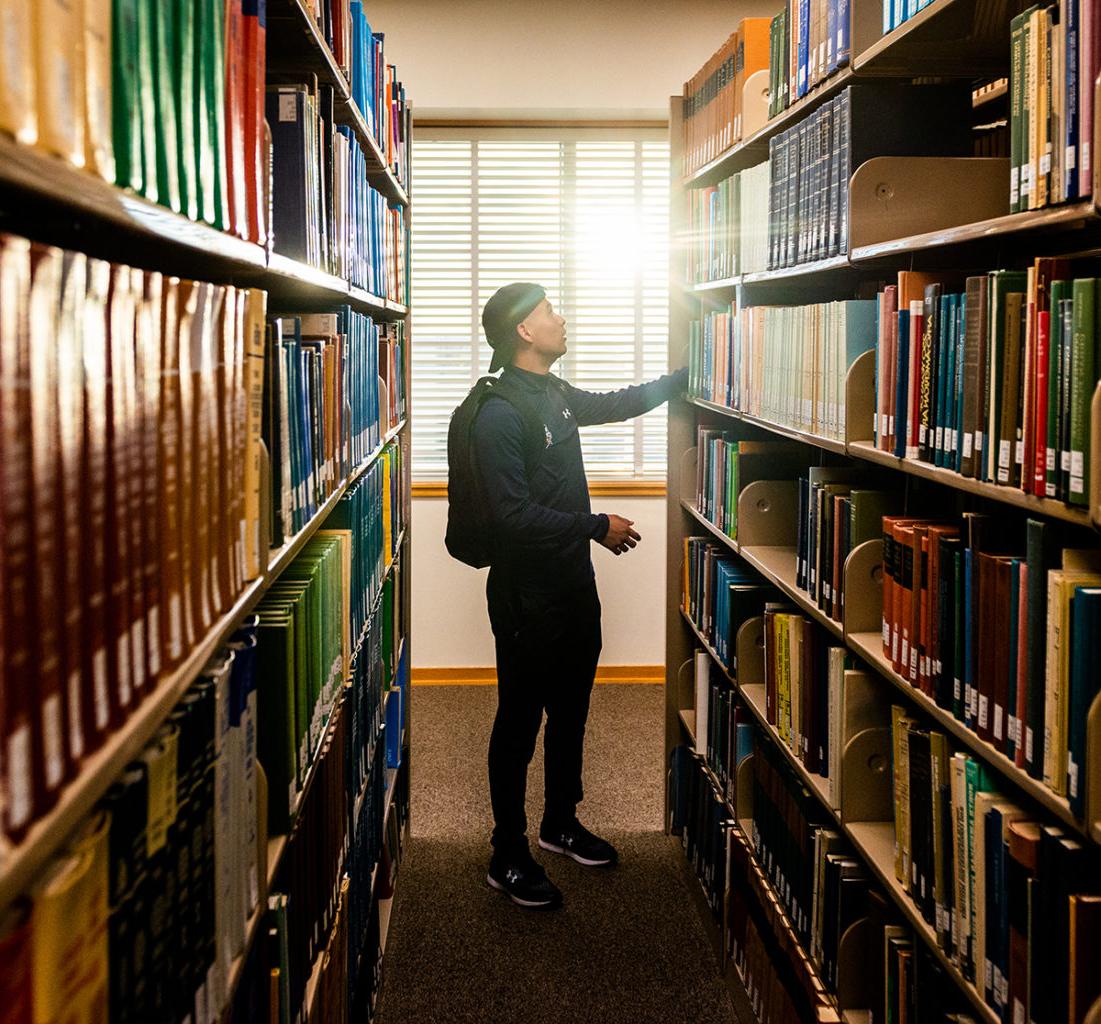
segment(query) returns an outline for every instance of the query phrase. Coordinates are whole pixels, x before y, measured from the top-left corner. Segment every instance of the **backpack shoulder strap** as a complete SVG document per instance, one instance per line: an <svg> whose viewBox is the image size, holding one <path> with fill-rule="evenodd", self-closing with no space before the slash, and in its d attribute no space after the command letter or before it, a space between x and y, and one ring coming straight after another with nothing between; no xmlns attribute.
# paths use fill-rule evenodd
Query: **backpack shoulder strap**
<svg viewBox="0 0 1101 1024"><path fill-rule="evenodd" d="M545 424L534 403L520 389L510 385L506 379L492 378L482 378L479 384L488 381L493 381L485 390L484 400L490 397L498 397L510 403L520 415L524 424L524 440L525 462L527 470L530 475L547 446Z"/></svg>

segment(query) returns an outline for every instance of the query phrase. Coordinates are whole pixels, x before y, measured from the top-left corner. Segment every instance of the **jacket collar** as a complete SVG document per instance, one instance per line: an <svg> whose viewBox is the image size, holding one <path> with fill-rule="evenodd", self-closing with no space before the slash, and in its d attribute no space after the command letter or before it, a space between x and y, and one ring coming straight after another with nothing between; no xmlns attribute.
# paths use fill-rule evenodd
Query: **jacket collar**
<svg viewBox="0 0 1101 1024"><path fill-rule="evenodd" d="M503 369L502 378L507 377L514 383L533 393L545 393L550 380L551 374L539 374L510 365Z"/></svg>

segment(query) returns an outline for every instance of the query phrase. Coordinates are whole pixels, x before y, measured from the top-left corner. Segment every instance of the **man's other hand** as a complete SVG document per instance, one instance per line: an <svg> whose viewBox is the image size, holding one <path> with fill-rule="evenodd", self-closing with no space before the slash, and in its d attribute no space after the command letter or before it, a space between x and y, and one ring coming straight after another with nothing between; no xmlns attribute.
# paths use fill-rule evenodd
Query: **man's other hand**
<svg viewBox="0 0 1101 1024"><path fill-rule="evenodd" d="M617 515L609 514L608 519L609 524L607 532L601 543L618 555L634 548L641 539L641 535L633 529L633 521Z"/></svg>

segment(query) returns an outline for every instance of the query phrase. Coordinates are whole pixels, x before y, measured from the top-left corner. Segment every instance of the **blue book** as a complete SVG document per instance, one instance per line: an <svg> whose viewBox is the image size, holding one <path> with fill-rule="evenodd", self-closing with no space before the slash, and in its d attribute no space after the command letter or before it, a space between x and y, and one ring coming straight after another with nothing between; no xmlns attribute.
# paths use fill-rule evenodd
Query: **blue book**
<svg viewBox="0 0 1101 1024"><path fill-rule="evenodd" d="M736 725L735 748L735 767L739 766L745 759L753 753L755 734L755 726L750 722L740 722Z"/></svg>
<svg viewBox="0 0 1101 1024"><path fill-rule="evenodd" d="M896 28L902 24L906 19L906 0L894 0L893 7L893 27Z"/></svg>
<svg viewBox="0 0 1101 1024"><path fill-rule="evenodd" d="M1064 105L1065 147L1064 169L1066 200L1076 200L1079 196L1079 103L1078 2L1072 1L1059 6L1065 19L1065 95L1066 99ZM1054 140L1054 144L1058 145L1060 140ZM1053 25L1053 31L1059 30Z"/></svg>
<svg viewBox="0 0 1101 1024"><path fill-rule="evenodd" d="M834 73L838 66L838 10L839 0L827 0L826 60L826 67L827 75Z"/></svg>
<svg viewBox="0 0 1101 1024"><path fill-rule="evenodd" d="M895 27L893 15L894 5L893 0L883 0L883 34L886 35Z"/></svg>
<svg viewBox="0 0 1101 1024"><path fill-rule="evenodd" d="M958 297L955 354L954 390L954 412L953 416L954 430L954 459L951 466L956 472L960 472L962 460L963 410L964 371L965 333L967 307L966 292Z"/></svg>
<svg viewBox="0 0 1101 1024"><path fill-rule="evenodd" d="M837 68L845 66L851 61L850 0L837 0L836 35L835 47ZM886 4L890 0L885 0Z"/></svg>
<svg viewBox="0 0 1101 1024"><path fill-rule="evenodd" d="M808 92L809 72L809 62L810 0L800 0L799 9L796 98L802 98Z"/></svg>
<svg viewBox="0 0 1101 1024"><path fill-rule="evenodd" d="M908 404L909 383L908 379L909 363L908 353L909 343L909 310L900 308L897 313L898 325L898 353L896 372L895 453L896 457L905 458L907 445L909 411Z"/></svg>
<svg viewBox="0 0 1101 1024"><path fill-rule="evenodd" d="M1068 748L1067 791L1071 809L1080 820L1085 813L1086 781L1085 771L1086 749L1086 729L1089 710L1101 687L1101 675L1097 672L1095 663L1101 643L1101 587L1077 587L1071 603L1071 647L1070 680L1068 699Z"/></svg>
<svg viewBox="0 0 1101 1024"><path fill-rule="evenodd" d="M384 729L386 766L390 768L398 768L401 763L401 737L403 718L403 703L404 687L393 686L390 690L390 696L386 706L386 720Z"/></svg>

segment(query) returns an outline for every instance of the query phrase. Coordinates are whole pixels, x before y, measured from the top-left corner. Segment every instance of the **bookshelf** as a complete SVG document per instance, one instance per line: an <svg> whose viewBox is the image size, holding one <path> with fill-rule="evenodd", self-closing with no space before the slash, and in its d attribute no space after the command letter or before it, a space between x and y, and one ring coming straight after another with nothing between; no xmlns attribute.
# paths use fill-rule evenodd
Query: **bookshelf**
<svg viewBox="0 0 1101 1024"><path fill-rule="evenodd" d="M77 759L54 802L16 838L0 833L0 918L38 898L38 883L59 860L119 779L163 731L245 621L285 586L290 571L330 525L342 502L385 466L399 466L385 486L398 522L372 585L378 586L359 637L351 637L350 660L374 658L374 638L383 631L384 592L389 595L386 615L397 629L377 712L380 729L359 794L347 794L345 841L350 847L360 812L370 804L379 821L379 861L371 871L349 879L349 887L375 915L375 939L379 939L376 891L384 852L388 871L387 916L409 827L408 789L411 718L407 669L411 651L409 418L411 321L405 291L391 287L383 295L273 250L270 215L259 241L191 218L0 131L0 204L5 234L159 275L265 293L268 325L283 317L351 310L369 317L375 325L400 330L404 357L387 379L361 380L362 394L381 389L374 447L353 459L351 433L344 436L327 478L311 517L276 547L270 544L273 468L256 419L258 480L257 573L242 577L231 602L195 638L171 671L157 673L99 744ZM258 85L310 79L333 90L333 127L346 125L363 151L365 180L384 197L386 211L405 211L394 262L407 262L412 190L396 155L374 135L318 19L331 5L274 0L267 5L266 55ZM249 799L258 812L256 826L257 900L243 925L242 944L230 963L217 968L219 1005L204 1008L207 1018L230 1022L252 1020L255 1007L243 994L262 969L267 990L268 894L279 889L302 901L293 870L296 836L268 830L265 783ZM302 1004L286 1008L289 1017L315 1019L326 985L342 987L369 1019L382 962L383 940L372 947L366 918L355 964L325 955L337 932L333 920L308 967ZM310 751L292 814L339 819L333 792L321 795L322 770L345 758L344 742L351 744L353 678L338 674L337 698ZM14 958L0 969L2 986L11 993L26 983L25 962ZM271 200L270 162L266 160L253 186L263 199ZM400 132L407 141L412 119L402 97ZM398 95L380 101L398 117ZM341 407L339 419L349 431L351 409ZM353 863L342 853L340 872L353 872ZM341 606L351 612L352 596L344 592ZM377 537L381 551L384 535L380 510ZM383 751L385 737L395 736L393 751ZM102 950L106 980L108 943L104 937ZM336 417L322 427L339 433ZM204 894L191 894L198 907Z"/></svg>
<svg viewBox="0 0 1101 1024"><path fill-rule="evenodd" d="M893 667L882 646L882 542L873 539L852 549L842 568L846 603L838 620L797 584L797 515L794 479L739 482L735 539L697 508L697 428L705 426L746 441L794 441L804 446L808 466L858 467L860 486L895 488L908 501L932 501L948 511L977 510L1023 522L1025 515L1046 523L1061 547L1097 547L1101 519L1101 384L1095 390L1089 421L1092 438L1089 505L1073 505L881 449L871 434L877 385L875 348L853 360L846 376L842 435L827 437L697 396L670 404L667 507L666 762L671 788L680 784L669 760L681 745L697 749L694 761L756 859L751 807L724 792L724 786L742 787L742 774L759 754L750 753L723 782L698 740L697 697L692 684L694 651L707 653L714 695L725 685L756 730L758 746L777 751L826 824L841 833L853 855L914 941L935 962L964 1012L991 1024L1002 1017L953 955L896 874L896 837L890 781L893 756L890 719L842 745L836 781L810 770L782 736L766 705L763 620L751 617L738 632L736 670L731 670L683 604L686 537L702 537L766 581L833 646L844 648L851 670L872 685L884 708L897 703L924 728L947 735L947 746L981 764L997 790L1025 810L1026 819L1060 828L1096 861L1101 830L1101 697L1087 707L1083 812ZM1101 249L1101 192L1095 163L1093 197L1010 214L1007 159L959 157L876 157L853 169L849 185L849 250L843 255L785 267L698 281L685 278L686 255L698 246L690 231L688 195L768 159L768 140L799 123L851 84L933 77L970 79L977 84L975 122L996 117L1010 92L1007 80L991 81L1009 71L1009 21L1021 9L999 0L934 0L886 35L880 1L851 0L851 61L804 96L688 175L682 172L683 99L671 99L671 198L670 367L686 365L690 323L715 312L737 312L758 305L801 305L871 296L902 269L978 274L997 267L1024 265L1035 256L1067 256L1088 276ZM865 964L864 917L843 938L854 968L839 962L837 987L824 986L817 1010L847 1021L866 1020L868 991L852 977ZM715 946L728 981L736 954L727 941L727 918L701 902L705 925L720 932ZM1101 122L1095 101L1093 122L1082 129L1097 151ZM1087 1011L1079 1007L1079 1019L1101 1019L1101 998ZM775 949L786 949L785 927L776 924ZM672 788L667 793L669 815L680 813ZM1101 98L1101 78L1092 91Z"/></svg>

